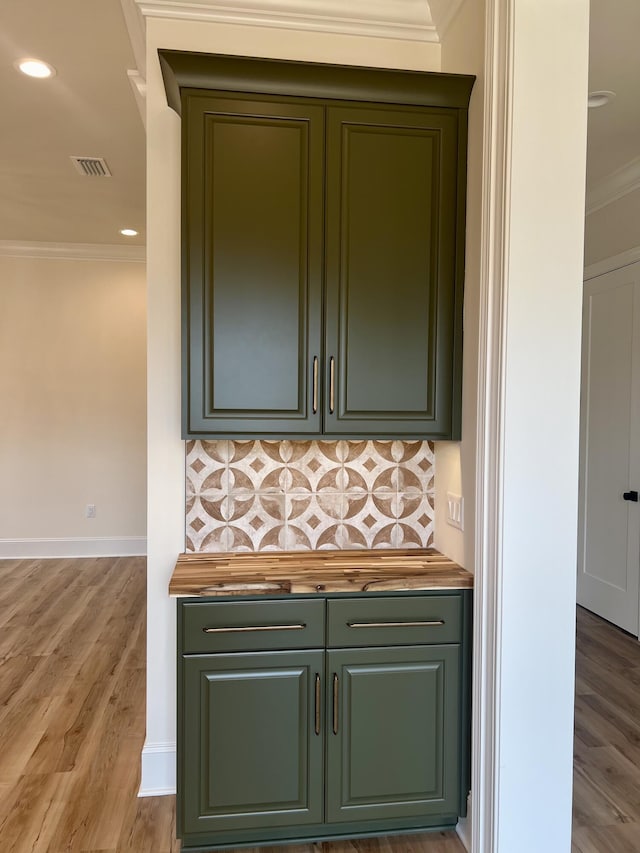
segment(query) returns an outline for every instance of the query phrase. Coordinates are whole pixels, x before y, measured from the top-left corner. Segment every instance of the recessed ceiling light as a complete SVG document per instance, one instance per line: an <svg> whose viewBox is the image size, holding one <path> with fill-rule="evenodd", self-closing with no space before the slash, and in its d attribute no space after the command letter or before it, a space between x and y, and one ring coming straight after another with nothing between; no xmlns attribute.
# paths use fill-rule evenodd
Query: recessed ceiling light
<svg viewBox="0 0 640 853"><path fill-rule="evenodd" d="M124 236L129 237L133 237L138 235L138 231L128 228L124 228L126 229L121 229L119 233Z"/></svg>
<svg viewBox="0 0 640 853"><path fill-rule="evenodd" d="M616 96L616 92L605 90L600 90L589 93L588 100L588 108L596 108L604 106L611 102Z"/></svg>
<svg viewBox="0 0 640 853"><path fill-rule="evenodd" d="M55 68L44 61L32 58L27 58L19 60L15 66L23 73L29 76L42 79L48 78L54 76L56 72Z"/></svg>

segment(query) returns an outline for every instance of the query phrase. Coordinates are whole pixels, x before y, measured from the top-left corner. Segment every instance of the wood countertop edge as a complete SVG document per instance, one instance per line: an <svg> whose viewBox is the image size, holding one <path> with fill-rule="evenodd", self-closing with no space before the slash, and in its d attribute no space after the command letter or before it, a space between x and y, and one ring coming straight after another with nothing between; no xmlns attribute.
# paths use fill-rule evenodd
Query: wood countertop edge
<svg viewBox="0 0 640 853"><path fill-rule="evenodd" d="M434 549L408 549L406 550L303 552L189 553L179 555L169 586L169 595L173 597L218 597L279 595L419 591L469 589L473 587L474 579L472 574Z"/></svg>

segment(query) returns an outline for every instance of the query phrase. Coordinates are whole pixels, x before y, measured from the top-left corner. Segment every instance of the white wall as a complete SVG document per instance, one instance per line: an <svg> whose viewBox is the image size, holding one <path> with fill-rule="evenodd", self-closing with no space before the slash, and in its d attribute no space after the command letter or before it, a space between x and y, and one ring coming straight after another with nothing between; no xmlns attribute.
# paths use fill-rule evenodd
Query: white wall
<svg viewBox="0 0 640 853"><path fill-rule="evenodd" d="M437 548L472 572L475 568L475 513L478 353L482 203L482 145L484 126L484 28L485 0L474 0L463 5L444 35L441 56L441 71L472 74L477 77L470 102L467 190L467 221L464 308L462 439L461 443L439 442L435 445L436 464L435 469L435 544ZM464 500L464 533L446 523L446 492L462 495Z"/></svg>
<svg viewBox="0 0 640 853"><path fill-rule="evenodd" d="M640 188L603 207L586 216L585 223L585 267L640 246Z"/></svg>
<svg viewBox="0 0 640 853"><path fill-rule="evenodd" d="M0 256L0 399L3 403L0 424L0 556L45 556L126 553L144 553L146 528L145 297L145 272L144 263ZM86 503L96 505L96 518L85 518Z"/></svg>
<svg viewBox="0 0 640 853"><path fill-rule="evenodd" d="M180 435L180 122L178 116L168 109L157 58L158 47L197 51L423 70L440 70L440 45L376 38L149 18L147 22L147 54L148 256L148 618L150 628L147 661L147 739L143 753L141 794L169 792L175 789L175 604L167 595L168 582L178 554L184 550L185 483L184 448Z"/></svg>

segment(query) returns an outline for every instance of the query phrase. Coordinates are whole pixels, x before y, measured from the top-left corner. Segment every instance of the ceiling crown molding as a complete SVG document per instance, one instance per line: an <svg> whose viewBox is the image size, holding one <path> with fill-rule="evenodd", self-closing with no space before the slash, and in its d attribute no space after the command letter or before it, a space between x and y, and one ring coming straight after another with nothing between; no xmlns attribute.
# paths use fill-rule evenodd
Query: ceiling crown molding
<svg viewBox="0 0 640 853"><path fill-rule="evenodd" d="M135 0L142 14L148 17L157 17L303 30L389 38L437 43L440 37L433 22L428 0L351 0L348 4L341 0L225 0L219 3L208 0ZM449 0L449 5L458 5L464 0Z"/></svg>
<svg viewBox="0 0 640 853"><path fill-rule="evenodd" d="M586 214L589 215L599 210L630 193L640 189L640 157L637 157L598 182L587 191L586 208Z"/></svg>
<svg viewBox="0 0 640 853"><path fill-rule="evenodd" d="M0 240L0 256L23 258L54 259L65 260L86 260L140 262L145 262L146 251L144 246L136 245L104 244L21 241Z"/></svg>

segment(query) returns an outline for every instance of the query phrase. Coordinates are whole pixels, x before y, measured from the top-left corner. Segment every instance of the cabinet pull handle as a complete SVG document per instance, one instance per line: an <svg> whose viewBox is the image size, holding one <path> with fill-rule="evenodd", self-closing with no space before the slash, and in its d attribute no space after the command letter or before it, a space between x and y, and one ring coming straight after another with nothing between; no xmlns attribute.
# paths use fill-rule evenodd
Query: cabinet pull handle
<svg viewBox="0 0 640 853"><path fill-rule="evenodd" d="M445 620L438 620L436 621L399 621L395 622L391 621L379 622L347 622L347 627L356 629L365 628L376 628L391 627L395 628L402 627L429 627L444 626Z"/></svg>
<svg viewBox="0 0 640 853"><path fill-rule="evenodd" d="M335 360L333 356L331 356L330 361L330 367L329 371L330 375L330 390L329 413L332 414L334 413L335 405L335 397L334 393L335 379Z"/></svg>
<svg viewBox="0 0 640 853"><path fill-rule="evenodd" d="M248 632L271 631L301 630L307 627L305 623L298 623L294 624L274 625L244 626L207 627L203 627L203 632L207 634L220 633L243 633Z"/></svg>
<svg viewBox="0 0 640 853"><path fill-rule="evenodd" d="M338 735L339 706L339 680L338 676L335 672L333 675L333 734Z"/></svg>
<svg viewBox="0 0 640 853"><path fill-rule="evenodd" d="M321 682L320 675L316 673L315 680L315 734L320 736L320 712L321 690Z"/></svg>
<svg viewBox="0 0 640 853"><path fill-rule="evenodd" d="M313 362L313 380L312 403L312 410L313 414L316 414L318 409L318 357L314 355Z"/></svg>

